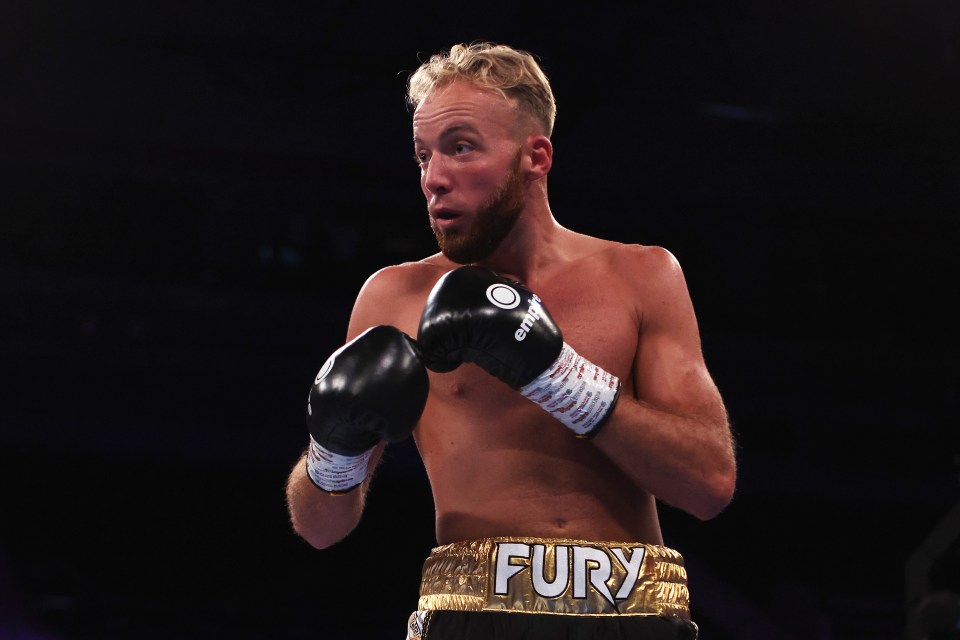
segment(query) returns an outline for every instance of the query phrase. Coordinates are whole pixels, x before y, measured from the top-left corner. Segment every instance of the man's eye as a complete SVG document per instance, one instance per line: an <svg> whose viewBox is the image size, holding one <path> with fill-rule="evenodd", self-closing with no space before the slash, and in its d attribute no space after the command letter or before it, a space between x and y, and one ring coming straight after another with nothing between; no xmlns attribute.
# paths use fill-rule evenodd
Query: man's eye
<svg viewBox="0 0 960 640"><path fill-rule="evenodd" d="M471 148L468 144L464 143L459 143L455 145L455 149L456 153L464 153L471 150Z"/></svg>
<svg viewBox="0 0 960 640"><path fill-rule="evenodd" d="M421 165L425 164L428 159L427 154L423 152L417 152L414 156L414 160L416 164Z"/></svg>

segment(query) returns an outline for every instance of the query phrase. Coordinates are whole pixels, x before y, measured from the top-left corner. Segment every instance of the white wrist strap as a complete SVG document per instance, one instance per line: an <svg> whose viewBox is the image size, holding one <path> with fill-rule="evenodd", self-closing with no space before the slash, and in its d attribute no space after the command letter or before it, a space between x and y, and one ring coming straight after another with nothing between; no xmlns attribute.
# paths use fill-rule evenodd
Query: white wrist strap
<svg viewBox="0 0 960 640"><path fill-rule="evenodd" d="M357 456L349 456L337 454L329 451L314 440L311 435L306 460L307 473L313 483L322 489L331 493L344 493L354 488L363 482L367 475L368 462L374 449L368 450Z"/></svg>
<svg viewBox="0 0 960 640"><path fill-rule="evenodd" d="M619 378L580 356L572 347L563 342L562 350L556 361L535 379L520 389L521 394L543 408L580 437L589 437L612 409L618 397L620 384Z"/></svg>

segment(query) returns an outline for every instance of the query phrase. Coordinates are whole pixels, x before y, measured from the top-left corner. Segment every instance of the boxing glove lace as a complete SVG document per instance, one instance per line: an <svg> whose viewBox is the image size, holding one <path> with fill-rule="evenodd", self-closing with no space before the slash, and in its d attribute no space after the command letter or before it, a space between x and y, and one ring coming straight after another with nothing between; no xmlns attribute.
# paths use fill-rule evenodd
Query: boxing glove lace
<svg viewBox="0 0 960 640"><path fill-rule="evenodd" d="M306 464L309 477L320 488L331 493L345 493L362 483L366 477L369 459L375 446L382 440L390 443L402 440L409 435L422 414L429 388L427 373L414 340L394 327L380 324L367 330L334 352L320 369L310 390L306 417L310 438Z"/></svg>
<svg viewBox="0 0 960 640"><path fill-rule="evenodd" d="M611 412L619 396L620 382L618 378L582 357L563 340L562 334L540 298L520 282L505 278L486 268L471 265L456 268L442 276L431 291L421 316L417 338L427 368L439 372L450 372L464 362L473 362L513 388L548 412L580 437L590 437L597 432Z"/></svg>

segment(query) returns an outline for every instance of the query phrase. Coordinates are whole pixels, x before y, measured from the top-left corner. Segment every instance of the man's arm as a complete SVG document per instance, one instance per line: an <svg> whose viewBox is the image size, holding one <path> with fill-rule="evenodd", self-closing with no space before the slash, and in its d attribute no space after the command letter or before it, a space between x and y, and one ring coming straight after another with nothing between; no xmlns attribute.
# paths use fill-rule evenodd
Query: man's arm
<svg viewBox="0 0 960 640"><path fill-rule="evenodd" d="M637 265L644 278L637 295L641 296L641 330L634 367L634 395L623 392L607 422L592 442L641 487L664 502L702 519L713 518L732 500L736 477L736 464L733 440L724 403L704 361L697 320L682 271L674 256L662 248L652 247L632 258L646 262Z"/></svg>
<svg viewBox="0 0 960 640"><path fill-rule="evenodd" d="M371 476L381 457L386 444L382 441L374 449L370 457L365 480L357 487L345 493L332 494L318 488L307 474L306 453L296 462L288 477L286 488L287 503L292 525L296 533L317 549L326 548L342 540L358 525L363 513ZM369 328L381 324L392 324L396 319L388 315L395 306L387 302L397 290L399 271L394 268L389 268L373 274L363 286L354 305L347 331L347 342L352 341Z"/></svg>
<svg viewBox="0 0 960 640"><path fill-rule="evenodd" d="M359 487L343 495L331 495L319 489L307 476L306 465L306 454L300 457L291 471L286 486L287 505L294 531L315 548L322 549L329 547L346 537L358 524L362 515L370 482L370 476L381 456L383 445L379 445L371 458L367 478Z"/></svg>

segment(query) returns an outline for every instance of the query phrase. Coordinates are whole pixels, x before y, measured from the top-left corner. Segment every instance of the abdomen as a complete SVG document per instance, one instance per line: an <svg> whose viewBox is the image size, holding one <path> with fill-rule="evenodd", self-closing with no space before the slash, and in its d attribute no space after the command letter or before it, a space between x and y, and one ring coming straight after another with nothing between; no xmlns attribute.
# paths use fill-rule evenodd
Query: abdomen
<svg viewBox="0 0 960 640"><path fill-rule="evenodd" d="M437 513L437 536L439 544L468 539L498 536L558 537L662 544L654 497L631 483L589 440L579 439L535 405L473 365L463 365L455 371L444 375L431 374L431 396L415 435L432 486Z"/></svg>

